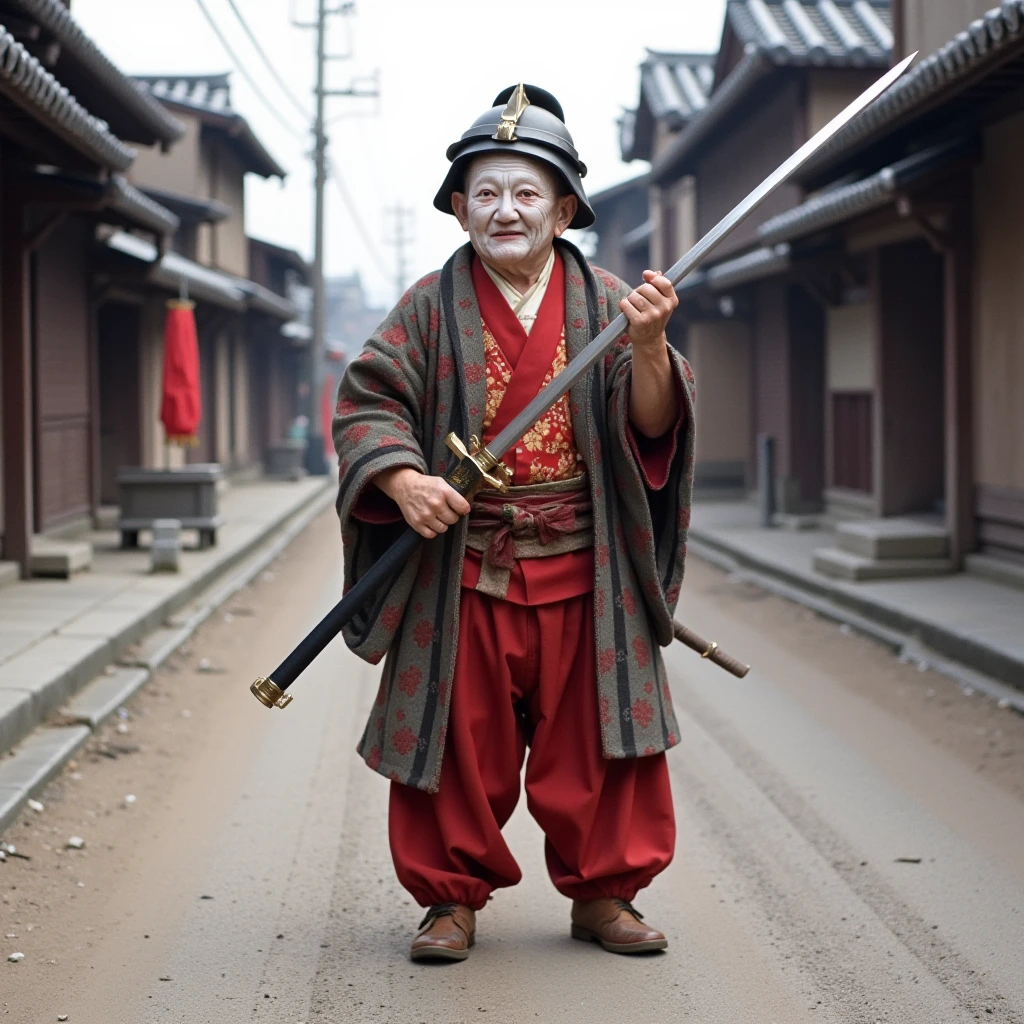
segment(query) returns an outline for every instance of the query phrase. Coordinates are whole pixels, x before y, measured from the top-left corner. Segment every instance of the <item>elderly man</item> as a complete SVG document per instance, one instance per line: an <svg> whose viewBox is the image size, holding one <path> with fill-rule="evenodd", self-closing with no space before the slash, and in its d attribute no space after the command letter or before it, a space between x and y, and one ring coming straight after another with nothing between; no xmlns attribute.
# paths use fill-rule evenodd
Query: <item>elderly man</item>
<svg viewBox="0 0 1024 1024"><path fill-rule="evenodd" d="M631 902L672 860L675 826L665 753L678 739L660 647L671 642L671 619L682 579L693 464L693 378L684 360L667 343L664 329L678 300L668 279L652 270L635 291L587 262L561 235L595 220L580 180L584 172L556 99L542 89L522 85L504 92L447 153L452 165L434 206L457 217L471 242L407 292L350 367L341 385L333 433L341 462L339 499L349 587L408 523L428 540L421 552L344 632L349 647L373 664L387 655L380 689L359 749L368 765L391 779L390 843L398 879L427 912L412 943L412 959L464 960L475 940L475 916L497 888L516 884L522 876L500 832L517 804L523 760L529 810L545 833L547 869L556 889L571 900L571 935L620 954L664 949L666 937L644 924ZM503 459L511 485L506 493L481 491L470 504L442 479L452 462L445 436L493 438L621 309L630 325L612 353L552 407Z"/></svg>

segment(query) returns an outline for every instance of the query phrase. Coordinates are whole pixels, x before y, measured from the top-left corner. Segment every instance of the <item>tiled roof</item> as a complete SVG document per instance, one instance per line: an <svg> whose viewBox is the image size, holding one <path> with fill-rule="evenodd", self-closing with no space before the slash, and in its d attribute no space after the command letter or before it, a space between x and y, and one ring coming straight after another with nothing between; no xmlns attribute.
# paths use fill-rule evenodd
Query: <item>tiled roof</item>
<svg viewBox="0 0 1024 1024"><path fill-rule="evenodd" d="M119 123L113 127L122 137L148 144L154 141L170 144L180 138L185 129L163 106L148 96L112 63L75 21L63 0L2 0L2 9L14 12L39 26L61 45L56 71L63 81L82 96L96 114L114 122L116 113ZM97 94L91 83L97 82L105 92ZM0 23L6 20L0 12Z"/></svg>
<svg viewBox="0 0 1024 1024"><path fill-rule="evenodd" d="M111 208L129 218L139 225L162 235L172 234L179 227L180 221L178 216L158 203L128 182L121 174L111 176L109 188L110 196L108 203Z"/></svg>
<svg viewBox="0 0 1024 1024"><path fill-rule="evenodd" d="M286 172L257 137L246 119L231 107L229 74L211 75L176 75L136 76L135 81L145 90L164 103L180 110L194 112L205 124L224 130L245 162L247 169L265 177L285 177Z"/></svg>
<svg viewBox="0 0 1024 1024"><path fill-rule="evenodd" d="M892 203L904 188L957 164L977 156L979 148L975 140L958 138L929 148L890 165L860 180L822 192L801 204L766 221L759 229L760 241L770 245L806 236L846 222Z"/></svg>
<svg viewBox="0 0 1024 1024"><path fill-rule="evenodd" d="M217 113L228 114L234 113L230 103L230 86L228 73L215 75L195 75L135 76L135 81L143 88L159 99Z"/></svg>
<svg viewBox="0 0 1024 1024"><path fill-rule="evenodd" d="M13 102L37 119L52 133L100 167L122 171L134 160L135 152L110 133L104 124L87 112L60 82L4 28L0 25L0 90Z"/></svg>
<svg viewBox="0 0 1024 1024"><path fill-rule="evenodd" d="M893 41L889 0L728 0L723 45L716 61L731 51L726 44L731 35L740 46L743 55L712 88L703 105L680 120L678 136L654 162L652 173L656 181L673 176L679 164L777 67L888 67ZM635 144L631 149L623 145L623 158L651 157ZM623 143L630 124L625 120L622 125ZM636 127L639 135L641 108L637 110Z"/></svg>
<svg viewBox="0 0 1024 1024"><path fill-rule="evenodd" d="M671 53L648 51L648 57L641 66L641 83L642 97L648 102L655 119L667 119L672 127L680 127L689 117L705 108L714 80L714 54Z"/></svg>
<svg viewBox="0 0 1024 1024"><path fill-rule="evenodd" d="M147 269L147 280L158 287L174 292L178 291L182 282L186 283L190 297L238 312L249 310L268 315L282 321L289 321L296 316L297 309L293 302L248 279L238 277L188 259L173 251L168 251L162 254L156 246L145 240L125 232L116 232L105 239L106 246L124 255L149 265Z"/></svg>
<svg viewBox="0 0 1024 1024"><path fill-rule="evenodd" d="M977 77L1002 66L1012 59L1019 60L1024 50L1024 0L1005 0L1000 6L990 10L943 46L919 62L861 115L834 138L802 169L805 176L814 176L858 147L874 141L896 126L925 113L946 97L970 86ZM1019 87L1019 76L1013 81L980 83L979 92L1004 91Z"/></svg>
<svg viewBox="0 0 1024 1024"><path fill-rule="evenodd" d="M851 65L888 65L893 42L889 0L728 0L726 21L746 48L756 47L778 64Z"/></svg>
<svg viewBox="0 0 1024 1024"><path fill-rule="evenodd" d="M689 296L707 287L715 291L722 291L788 270L792 251L788 242L775 245L763 247L707 268L698 268L681 281L676 287L676 292L682 296Z"/></svg>
<svg viewBox="0 0 1024 1024"><path fill-rule="evenodd" d="M624 160L650 159L654 123L662 121L672 132L682 127L688 119L705 108L714 80L714 54L702 54L654 51L648 50L648 56L640 66L641 80L640 97L637 109L624 111L620 121L620 149Z"/></svg>

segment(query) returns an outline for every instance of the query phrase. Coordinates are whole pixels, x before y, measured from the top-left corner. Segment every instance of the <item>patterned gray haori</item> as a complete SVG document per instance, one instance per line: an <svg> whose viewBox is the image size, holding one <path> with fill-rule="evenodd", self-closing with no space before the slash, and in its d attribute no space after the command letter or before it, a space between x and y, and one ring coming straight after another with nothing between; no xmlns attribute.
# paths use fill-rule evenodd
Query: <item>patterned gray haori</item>
<svg viewBox="0 0 1024 1024"><path fill-rule="evenodd" d="M666 486L650 490L626 434L632 346L625 334L610 354L570 390L572 425L591 488L595 552L595 628L602 743L606 758L631 758L659 753L678 743L678 731L659 647L673 642L672 619L682 581L691 501L694 449L694 382L688 363L675 350L671 353L685 420ZM486 382L482 320L471 276L472 247L467 244L455 252L440 272L429 274L411 287L349 367L340 387L332 434L340 457L338 507L345 550L345 586L350 588L405 527L367 523L353 516L354 506L375 475L387 469L410 465L426 473L443 476L455 461L444 442L450 430L463 439L482 434ZM393 780L435 793L439 784L459 629L459 599L467 525L466 519L423 546L393 583L344 628L344 640L356 654L375 665L387 655L380 690L358 749L370 767ZM619 301L633 290L616 277L590 265L572 244L557 240L566 268L565 332L568 358L574 357L617 314Z"/></svg>

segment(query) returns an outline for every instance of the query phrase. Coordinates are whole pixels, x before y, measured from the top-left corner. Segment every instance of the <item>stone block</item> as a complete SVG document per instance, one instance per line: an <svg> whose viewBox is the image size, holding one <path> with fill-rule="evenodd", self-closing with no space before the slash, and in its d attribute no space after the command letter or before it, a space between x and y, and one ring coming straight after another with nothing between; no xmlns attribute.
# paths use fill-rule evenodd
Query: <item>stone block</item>
<svg viewBox="0 0 1024 1024"><path fill-rule="evenodd" d="M306 474L304 463L306 448L306 440L286 439L281 441L268 444L265 450L264 470L267 477L297 481L304 478Z"/></svg>
<svg viewBox="0 0 1024 1024"><path fill-rule="evenodd" d="M151 571L156 572L178 572L180 567L181 534L182 524L178 519L156 519L152 524L151 558Z"/></svg>
<svg viewBox="0 0 1024 1024"><path fill-rule="evenodd" d="M1024 563L1011 562L1007 559L988 554L980 553L966 555L965 566L969 572L989 580L1019 589L1024 589Z"/></svg>
<svg viewBox="0 0 1024 1024"><path fill-rule="evenodd" d="M936 558L900 559L896 558L876 559L868 558L840 548L820 548L812 553L812 564L814 571L833 578L854 581L872 581L945 575L953 572L953 562L947 558Z"/></svg>
<svg viewBox="0 0 1024 1024"><path fill-rule="evenodd" d="M53 577L66 579L78 572L86 570L91 566L93 555L92 545L86 541L76 540L63 540L41 536L34 536L31 541L30 554L30 571L33 576Z"/></svg>
<svg viewBox="0 0 1024 1024"><path fill-rule="evenodd" d="M949 546L948 532L942 527L900 518L840 523L836 529L836 537L839 547L853 554L876 560L903 559L942 559L947 557Z"/></svg>
<svg viewBox="0 0 1024 1024"><path fill-rule="evenodd" d="M18 563L6 561L0 561L0 588L17 583L20 579L20 573Z"/></svg>

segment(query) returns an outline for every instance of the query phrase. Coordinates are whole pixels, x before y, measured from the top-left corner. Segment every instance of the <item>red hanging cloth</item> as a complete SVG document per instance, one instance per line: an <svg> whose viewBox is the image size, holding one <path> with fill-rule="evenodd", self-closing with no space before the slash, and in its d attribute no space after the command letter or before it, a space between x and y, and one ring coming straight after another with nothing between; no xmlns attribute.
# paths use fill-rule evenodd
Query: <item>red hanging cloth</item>
<svg viewBox="0 0 1024 1024"><path fill-rule="evenodd" d="M181 299L168 300L165 322L163 377L163 393L160 417L165 429L167 442L185 446L197 445L197 432L201 417L201 403L199 353L193 302Z"/></svg>

